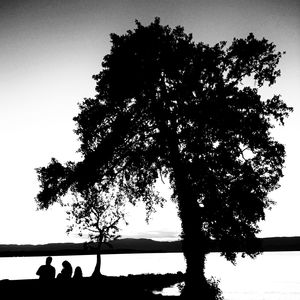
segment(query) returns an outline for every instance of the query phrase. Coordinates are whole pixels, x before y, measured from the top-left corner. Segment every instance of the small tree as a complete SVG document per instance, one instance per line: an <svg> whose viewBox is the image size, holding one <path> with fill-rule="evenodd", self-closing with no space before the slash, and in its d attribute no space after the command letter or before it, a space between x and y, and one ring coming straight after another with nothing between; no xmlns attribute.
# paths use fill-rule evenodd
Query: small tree
<svg viewBox="0 0 300 300"><path fill-rule="evenodd" d="M96 277L101 275L100 268L101 270L101 253L102 245L120 237L118 234L119 230L118 226L120 221L124 221L126 224L125 217L125 202L121 193L116 189L105 192L101 191L96 185L86 190L79 196L78 193L73 193L73 202L64 204L68 208L67 213L70 224L67 230L67 234L74 230L79 230L79 236L88 235L90 242L96 243L97 251L97 262L92 277Z"/></svg>

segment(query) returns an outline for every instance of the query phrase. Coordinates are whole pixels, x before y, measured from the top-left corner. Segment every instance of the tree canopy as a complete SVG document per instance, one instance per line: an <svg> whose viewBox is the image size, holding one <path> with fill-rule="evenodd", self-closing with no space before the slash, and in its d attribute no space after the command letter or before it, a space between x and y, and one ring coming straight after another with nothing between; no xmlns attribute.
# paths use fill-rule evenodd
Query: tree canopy
<svg viewBox="0 0 300 300"><path fill-rule="evenodd" d="M87 98L79 104L80 112L74 119L77 125L75 131L81 143L80 150L82 161L62 164L53 158L48 166L37 169L41 189L36 198L39 208L46 208L63 197L69 190L80 193L96 183L105 191L117 185L129 202L144 201L149 210L162 200L153 187L160 176L168 176L173 193L172 197L177 203L182 225L183 246L189 272L189 266L195 271L190 263L199 253L199 245L206 254L205 243L206 239L233 239L241 241L253 238L259 231L257 223L265 217L265 210L274 203L267 195L279 186L285 155L284 146L272 138L272 130L276 124L282 125L292 109L283 102L279 94L264 100L258 90L265 85L273 85L280 74L278 66L282 53L276 51L275 45L264 38L258 41L251 32L246 38L235 38L229 46L223 41L213 46L194 41L192 35L185 33L183 27L172 28L160 24L157 17L150 25L144 26L137 20L135 29L127 31L124 35L111 34L112 51L103 58L101 71L93 77L96 82L96 95L92 98ZM234 262L235 253L231 251L223 254Z"/></svg>

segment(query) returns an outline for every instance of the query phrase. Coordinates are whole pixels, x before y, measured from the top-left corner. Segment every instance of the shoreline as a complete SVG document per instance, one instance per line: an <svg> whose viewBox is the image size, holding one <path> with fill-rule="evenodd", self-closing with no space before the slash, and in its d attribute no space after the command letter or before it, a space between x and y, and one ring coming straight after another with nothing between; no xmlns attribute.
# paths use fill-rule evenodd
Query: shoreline
<svg viewBox="0 0 300 300"><path fill-rule="evenodd" d="M181 271L175 274L171 273L163 274L145 274L122 276L107 276L103 275L98 278L84 277L80 279L75 279L63 280L55 279L47 281L42 281L38 279L14 280L0 280L0 289L3 294L6 293L13 299L22 296L22 298L27 297L31 298L38 297L46 293L48 298L48 296L55 297L60 296L75 299L83 299L86 297L94 297L98 293L100 298L104 298L109 297L115 299L125 298L126 299L148 299L165 297L172 298L172 297L177 298L180 296L164 296L158 293L153 293L162 291L165 288L178 284L184 281L184 275Z"/></svg>

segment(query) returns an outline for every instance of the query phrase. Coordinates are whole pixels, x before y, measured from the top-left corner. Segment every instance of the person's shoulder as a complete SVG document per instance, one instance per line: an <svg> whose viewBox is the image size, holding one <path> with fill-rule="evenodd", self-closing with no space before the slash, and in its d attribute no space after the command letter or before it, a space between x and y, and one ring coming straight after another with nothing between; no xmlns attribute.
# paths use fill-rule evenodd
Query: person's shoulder
<svg viewBox="0 0 300 300"><path fill-rule="evenodd" d="M41 265L38 269L38 271L41 270L45 269L45 265Z"/></svg>
<svg viewBox="0 0 300 300"><path fill-rule="evenodd" d="M45 267L44 265L41 265L38 269L36 273L37 275L41 273L41 271L42 273Z"/></svg>

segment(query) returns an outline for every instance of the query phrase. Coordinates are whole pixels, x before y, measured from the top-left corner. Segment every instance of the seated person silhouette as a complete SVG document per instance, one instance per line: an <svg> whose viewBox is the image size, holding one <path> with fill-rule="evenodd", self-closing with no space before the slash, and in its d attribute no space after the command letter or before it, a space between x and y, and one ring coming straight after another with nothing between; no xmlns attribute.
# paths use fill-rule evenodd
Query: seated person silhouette
<svg viewBox="0 0 300 300"><path fill-rule="evenodd" d="M45 265L41 265L35 274L39 276L39 279L43 280L54 279L55 277L55 269L51 264L52 260L52 256L51 258L50 256L46 258L46 263Z"/></svg>
<svg viewBox="0 0 300 300"><path fill-rule="evenodd" d="M61 271L58 275L57 278L60 279L71 279L72 275L72 267L70 263L66 260L64 261L63 261L62 265L63 267Z"/></svg>
<svg viewBox="0 0 300 300"><path fill-rule="evenodd" d="M79 279L83 277L82 272L82 270L80 266L77 266L75 269L73 277L73 279Z"/></svg>

